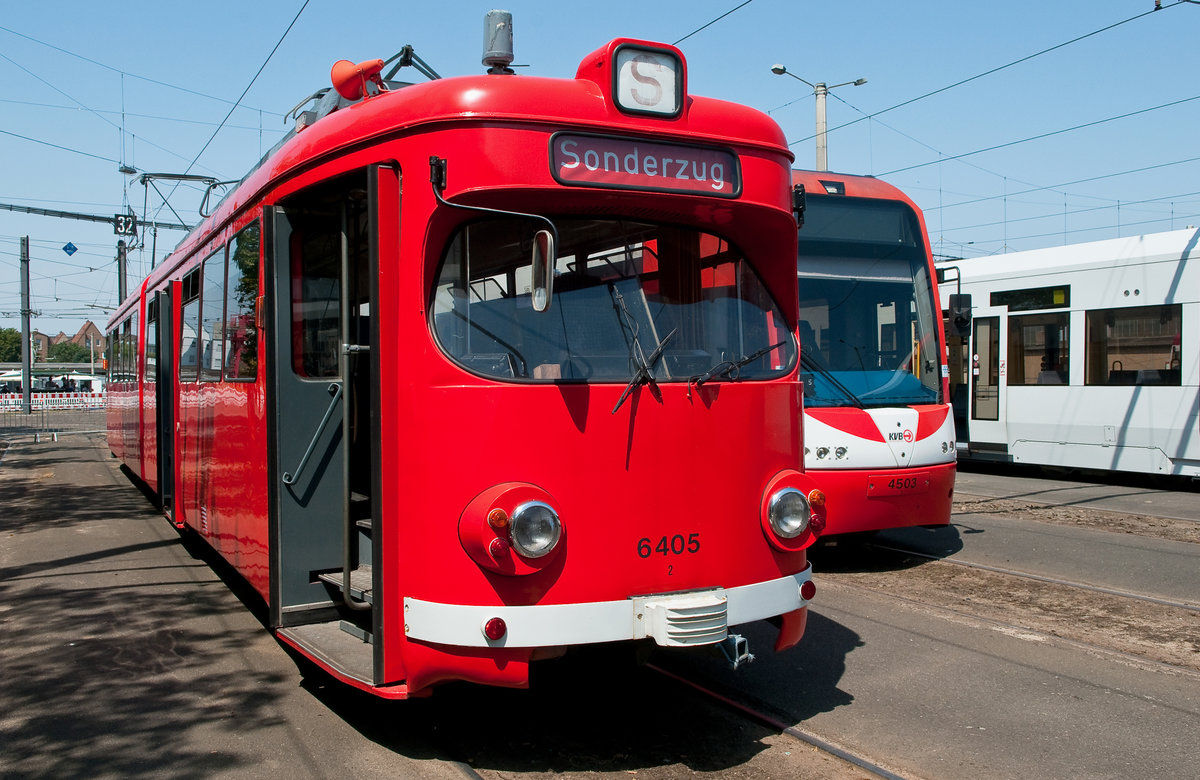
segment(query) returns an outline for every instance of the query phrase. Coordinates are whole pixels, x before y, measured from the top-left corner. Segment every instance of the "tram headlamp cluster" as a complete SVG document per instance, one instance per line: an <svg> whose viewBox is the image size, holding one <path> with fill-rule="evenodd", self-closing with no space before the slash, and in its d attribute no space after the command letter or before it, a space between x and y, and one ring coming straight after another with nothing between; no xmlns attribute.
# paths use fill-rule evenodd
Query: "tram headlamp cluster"
<svg viewBox="0 0 1200 780"><path fill-rule="evenodd" d="M549 505L539 501L529 501L516 508L509 522L510 540L515 551L523 557L533 559L540 558L552 552L557 545L561 535L562 526L558 515Z"/></svg>
<svg viewBox="0 0 1200 780"><path fill-rule="evenodd" d="M768 518L772 529L780 538L793 539L799 536L808 528L811 511L808 499L800 490L793 488L783 488L771 497L768 510Z"/></svg>
<svg viewBox="0 0 1200 780"><path fill-rule="evenodd" d="M554 499L547 491L531 483L509 482L490 487L469 502L459 518L458 532L464 551L482 568L504 575L529 575L552 566L565 547L567 532Z"/></svg>
<svg viewBox="0 0 1200 780"><path fill-rule="evenodd" d="M840 460L845 459L848 455L848 448L844 446L839 446L832 449L827 446L821 446L817 448L815 453L818 460L826 460L832 453L833 459ZM805 455L809 454L809 451L806 447Z"/></svg>
<svg viewBox="0 0 1200 780"><path fill-rule="evenodd" d="M825 493L816 486L820 481L807 474L790 469L779 472L768 482L763 492L760 505L760 525L768 543L776 550L783 553L801 552L815 542L826 526L828 511Z"/></svg>

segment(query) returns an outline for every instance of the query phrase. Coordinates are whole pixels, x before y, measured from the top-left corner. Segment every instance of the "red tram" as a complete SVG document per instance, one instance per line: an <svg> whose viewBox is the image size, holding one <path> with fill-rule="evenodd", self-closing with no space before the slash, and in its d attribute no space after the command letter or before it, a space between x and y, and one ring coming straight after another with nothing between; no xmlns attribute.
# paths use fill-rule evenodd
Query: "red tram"
<svg viewBox="0 0 1200 780"><path fill-rule="evenodd" d="M110 448L155 492L170 520L203 536L267 600L271 626L282 640L349 684L392 699L426 694L440 681L457 680L526 687L531 663L585 643L651 640L662 646L718 645L737 663L747 657L746 642L728 627L767 618L779 624L776 650L799 642L813 590L806 553L825 521L824 495L802 470L795 272L796 226L787 148L780 128L757 110L689 94L683 54L673 46L619 38L584 58L573 80L513 76L499 55L488 74L398 86L382 75L383 61L335 65L331 90L123 304L111 321Z"/></svg>
<svg viewBox="0 0 1200 780"><path fill-rule="evenodd" d="M805 470L821 479L822 487L838 510L825 530L826 535L868 533L895 527L948 525L956 470L955 430L949 395L947 358L935 271L923 217L917 206L900 190L875 178L823 172L793 171L793 183L804 187L806 204L798 254L802 378L804 382Z"/></svg>

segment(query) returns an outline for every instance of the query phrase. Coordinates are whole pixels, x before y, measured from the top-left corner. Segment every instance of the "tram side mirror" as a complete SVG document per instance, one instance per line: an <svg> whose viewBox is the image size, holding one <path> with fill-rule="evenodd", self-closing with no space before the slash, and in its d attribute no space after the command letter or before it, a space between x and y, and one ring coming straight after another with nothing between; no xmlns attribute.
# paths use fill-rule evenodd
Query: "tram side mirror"
<svg viewBox="0 0 1200 780"><path fill-rule="evenodd" d="M554 272L557 262L555 240L553 234L547 230L539 230L534 235L532 255L532 264L531 297L533 309L538 312L548 311L552 302Z"/></svg>
<svg viewBox="0 0 1200 780"><path fill-rule="evenodd" d="M949 335L964 339L969 338L972 315L972 310L971 294L949 294L949 313L948 322L950 331Z"/></svg>

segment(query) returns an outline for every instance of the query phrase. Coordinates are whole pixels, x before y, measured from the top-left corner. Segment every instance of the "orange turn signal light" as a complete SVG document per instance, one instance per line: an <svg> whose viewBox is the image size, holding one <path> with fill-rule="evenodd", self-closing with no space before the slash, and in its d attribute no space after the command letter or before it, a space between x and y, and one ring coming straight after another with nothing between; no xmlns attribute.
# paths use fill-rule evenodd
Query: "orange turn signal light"
<svg viewBox="0 0 1200 780"><path fill-rule="evenodd" d="M487 522L492 528L499 529L503 529L507 527L509 523L509 518L505 510L497 507L490 510L487 516Z"/></svg>
<svg viewBox="0 0 1200 780"><path fill-rule="evenodd" d="M821 490L814 488L808 493L808 501L811 507L823 507L826 502L826 496Z"/></svg>

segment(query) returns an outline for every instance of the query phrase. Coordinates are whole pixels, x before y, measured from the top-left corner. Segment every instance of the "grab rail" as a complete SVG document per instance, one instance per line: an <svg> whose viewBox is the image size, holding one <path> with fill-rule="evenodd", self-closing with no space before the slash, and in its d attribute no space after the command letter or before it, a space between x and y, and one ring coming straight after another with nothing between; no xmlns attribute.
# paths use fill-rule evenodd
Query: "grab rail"
<svg viewBox="0 0 1200 780"><path fill-rule="evenodd" d="M316 430L311 441L300 462L293 472L284 472L281 479L285 485L293 485L306 465L314 450L319 439L330 419L342 395L342 385L338 383L331 383L328 388L333 397L327 410Z"/></svg>

